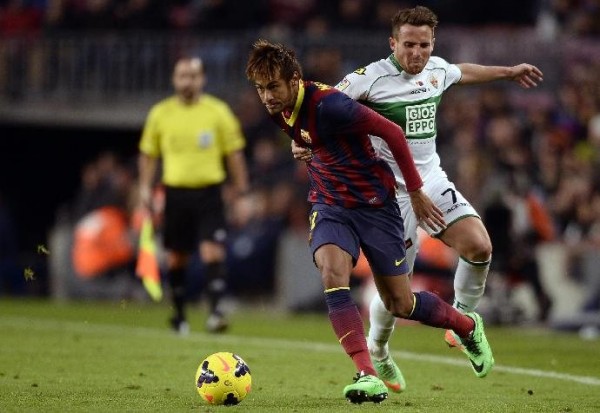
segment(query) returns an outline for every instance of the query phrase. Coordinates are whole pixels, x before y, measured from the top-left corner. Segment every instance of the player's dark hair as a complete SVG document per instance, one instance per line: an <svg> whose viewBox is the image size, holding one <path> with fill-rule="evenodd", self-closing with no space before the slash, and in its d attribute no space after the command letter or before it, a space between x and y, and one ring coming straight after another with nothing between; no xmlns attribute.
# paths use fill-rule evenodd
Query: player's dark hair
<svg viewBox="0 0 600 413"><path fill-rule="evenodd" d="M411 8L401 9L392 19L392 37L396 38L401 26L408 24L415 26L420 26L427 25L434 31L438 23L438 17L433 11L426 7L422 6L418 6Z"/></svg>
<svg viewBox="0 0 600 413"><path fill-rule="evenodd" d="M246 69L246 76L250 81L257 78L274 79L279 75L283 80L287 81L291 80L295 73L298 73L299 77L302 78L302 70L294 51L281 44L273 44L264 39L260 39L254 43L250 53Z"/></svg>

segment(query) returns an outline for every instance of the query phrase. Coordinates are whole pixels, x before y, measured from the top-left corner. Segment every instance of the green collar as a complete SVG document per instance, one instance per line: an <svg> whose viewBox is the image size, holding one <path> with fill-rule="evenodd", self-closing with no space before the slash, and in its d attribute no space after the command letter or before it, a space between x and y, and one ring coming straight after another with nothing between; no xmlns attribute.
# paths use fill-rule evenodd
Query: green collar
<svg viewBox="0 0 600 413"><path fill-rule="evenodd" d="M397 68L400 73L404 72L404 70L401 66L400 64L395 57L393 53L388 57L388 58L395 67Z"/></svg>

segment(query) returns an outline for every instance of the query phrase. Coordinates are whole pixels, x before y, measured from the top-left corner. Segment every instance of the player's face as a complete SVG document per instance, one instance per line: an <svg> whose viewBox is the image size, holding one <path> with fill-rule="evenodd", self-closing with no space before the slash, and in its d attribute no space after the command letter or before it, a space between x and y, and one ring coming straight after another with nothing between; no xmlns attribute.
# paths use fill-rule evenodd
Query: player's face
<svg viewBox="0 0 600 413"><path fill-rule="evenodd" d="M396 37L390 37L390 47L395 57L401 66L407 73L415 75L419 73L423 70L429 59L433 50L434 43L433 30L428 25L418 26L414 26L409 24L405 24L400 27Z"/></svg>
<svg viewBox="0 0 600 413"><path fill-rule="evenodd" d="M173 75L173 84L176 94L185 102L192 102L196 100L200 94L205 84L205 78L202 66L202 64L199 59L184 59L186 60L181 60L176 64Z"/></svg>
<svg viewBox="0 0 600 413"><path fill-rule="evenodd" d="M295 104L298 88L298 79L293 78L292 80L286 81L279 76L275 79L258 78L254 79L254 85L261 101L271 115L283 112L285 110L293 110Z"/></svg>

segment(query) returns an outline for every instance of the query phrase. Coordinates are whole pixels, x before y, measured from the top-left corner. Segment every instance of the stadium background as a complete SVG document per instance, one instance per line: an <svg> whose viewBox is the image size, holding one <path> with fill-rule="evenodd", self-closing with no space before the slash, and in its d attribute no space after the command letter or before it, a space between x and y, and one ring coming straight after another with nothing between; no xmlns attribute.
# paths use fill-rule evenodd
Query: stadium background
<svg viewBox="0 0 600 413"><path fill-rule="evenodd" d="M237 273L246 275L232 285L238 294L269 296L279 288L282 274L307 272L305 256L285 261L284 269L277 262L284 232L304 232L304 208L287 206L303 204L305 183L290 156L288 143L269 124L243 74L248 47L258 36L289 43L298 50L307 77L334 84L347 72L388 54L389 19L399 7L421 4L431 7L441 17L434 52L450 61L506 65L529 62L543 69L546 79L539 89L525 91L508 82L484 87L454 88L445 95L439 119L439 147L445 167L463 192L481 212L502 212L486 221L494 238L496 271L507 281L497 289L535 282L531 262L539 264L543 287L553 300L556 326L564 326L585 311L592 323L597 323L598 285L595 274L600 208L597 166L600 143L600 19L597 1L504 1L485 11L478 1L418 2L345 0L325 1L266 0L253 2L226 0L204 1L8 0L0 1L0 204L2 211L0 234L0 295L85 296L82 284L70 284L58 295L55 278L64 276L54 248L49 256L39 252L39 246L51 246L58 227L68 233L93 203L115 202L127 205L122 193L134 183L136 147L143 121L151 104L170 93L170 71L180 53L200 54L207 66L208 91L226 99L241 118L249 142L248 153L255 186L255 203L264 208L248 207L249 218L236 226L233 249ZM105 192L92 202L82 198L84 171L99 165L107 152L115 156L108 172L120 185L107 201ZM535 197L551 217L552 233L545 233L522 213L530 196ZM528 251L517 263L510 261L515 246ZM424 272L445 276L448 269L443 265ZM499 220L507 209L514 218L512 224ZM36 279L26 281L22 273L31 267ZM288 306L310 306L309 296ZM68 248L61 259L69 261ZM541 317L537 307L531 317Z"/></svg>

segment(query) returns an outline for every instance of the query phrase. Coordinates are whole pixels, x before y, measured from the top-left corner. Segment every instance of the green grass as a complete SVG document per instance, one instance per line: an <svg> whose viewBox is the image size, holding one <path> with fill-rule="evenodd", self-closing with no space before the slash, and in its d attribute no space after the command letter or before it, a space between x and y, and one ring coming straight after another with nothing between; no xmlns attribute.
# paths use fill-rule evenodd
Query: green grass
<svg viewBox="0 0 600 413"><path fill-rule="evenodd" d="M220 412L225 410L243 412L356 412L360 411L397 412L600 412L600 341L582 341L575 335L540 330L488 327L487 334L495 353L496 367L486 379L476 379L462 353L443 344L443 331L416 325L399 325L392 341L395 356L408 382L407 392L393 395L382 404L351 405L342 398L342 390L354 374L354 367L338 345L325 315L293 315L277 314L266 308L244 308L233 314L231 331L224 335L209 335L201 332L205 314L197 308L190 322L194 332L187 337L174 336L166 327L167 306L132 303L81 303L59 304L43 301L0 299L0 412ZM232 351L241 355L252 369L253 390L242 403L234 407L207 406L195 391L194 376L199 362L207 355L217 351Z"/></svg>

